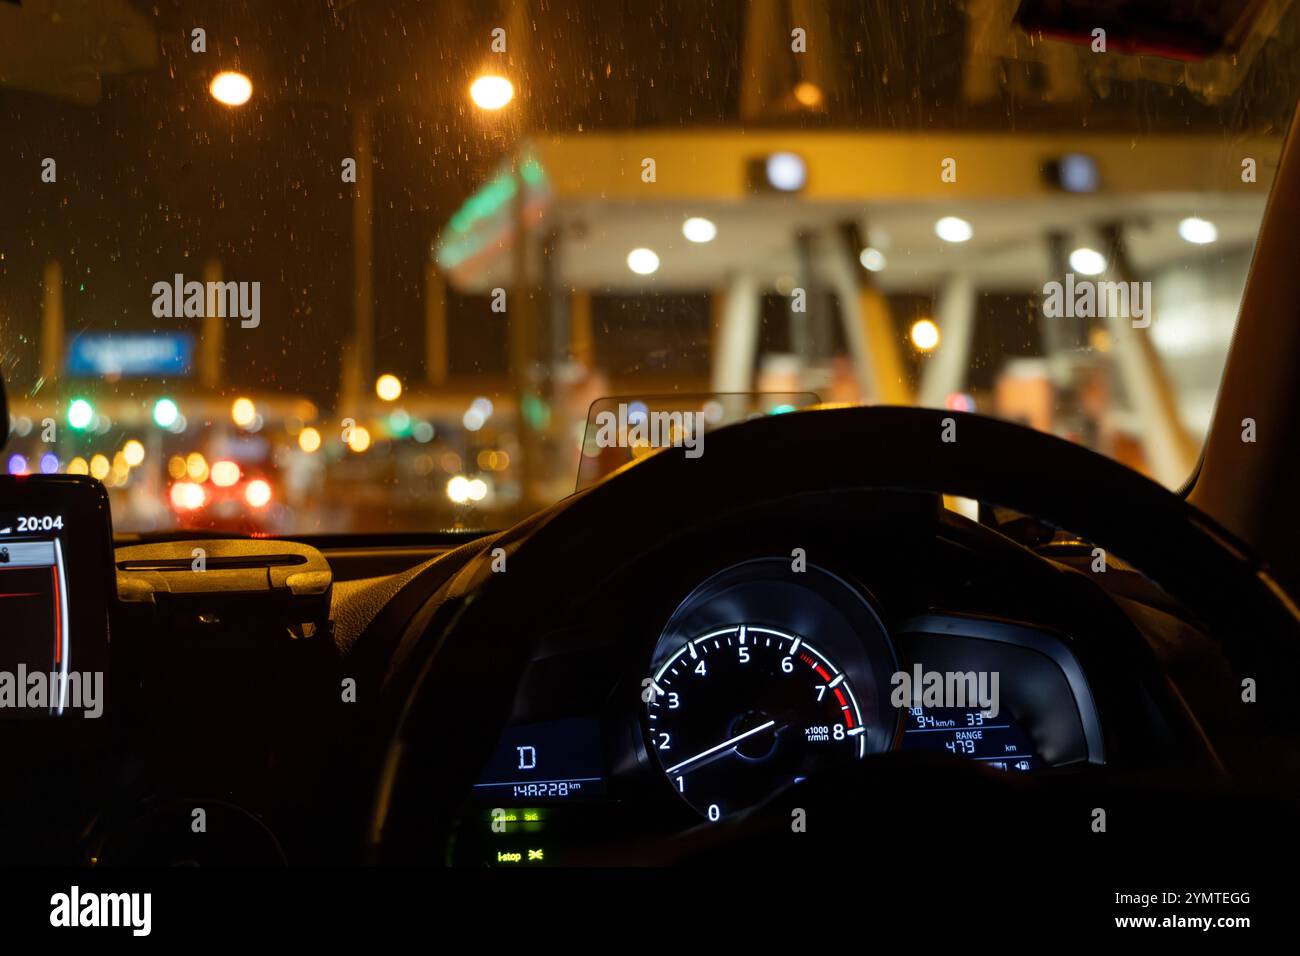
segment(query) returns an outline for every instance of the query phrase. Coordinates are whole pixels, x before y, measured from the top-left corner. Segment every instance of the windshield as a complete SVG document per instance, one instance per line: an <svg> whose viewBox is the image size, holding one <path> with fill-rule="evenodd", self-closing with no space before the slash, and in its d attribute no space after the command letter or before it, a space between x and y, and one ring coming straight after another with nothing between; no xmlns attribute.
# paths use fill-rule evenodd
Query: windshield
<svg viewBox="0 0 1300 956"><path fill-rule="evenodd" d="M915 404L991 414L1081 442L1175 487L1191 474L1207 428L1258 228L1296 95L1296 11L1288 1L1225 5L1197 21L1195 4L1179 3L1148 44L1134 44L1122 5L1104 3L1096 25L1015 0L822 3L805 0L525 0L496 3L382 0L276 3L0 3L0 365L10 393L12 435L0 466L10 473L90 473L108 486L118 531L208 530L295 533L501 527L567 494L603 450L590 444L592 410L646 412L654 395L685 415L726 394L765 414L812 402Z"/></svg>

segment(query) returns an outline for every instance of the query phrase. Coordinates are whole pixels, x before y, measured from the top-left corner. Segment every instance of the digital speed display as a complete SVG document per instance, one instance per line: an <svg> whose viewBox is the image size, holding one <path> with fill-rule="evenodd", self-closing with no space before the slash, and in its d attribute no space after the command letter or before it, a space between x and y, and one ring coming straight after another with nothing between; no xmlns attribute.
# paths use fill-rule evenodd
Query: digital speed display
<svg viewBox="0 0 1300 956"><path fill-rule="evenodd" d="M902 749L916 751L941 751L985 763L993 769L1014 772L1030 771L1038 765L1038 758L1028 735L1009 713L1000 713L993 717L977 708L938 708L908 707Z"/></svg>

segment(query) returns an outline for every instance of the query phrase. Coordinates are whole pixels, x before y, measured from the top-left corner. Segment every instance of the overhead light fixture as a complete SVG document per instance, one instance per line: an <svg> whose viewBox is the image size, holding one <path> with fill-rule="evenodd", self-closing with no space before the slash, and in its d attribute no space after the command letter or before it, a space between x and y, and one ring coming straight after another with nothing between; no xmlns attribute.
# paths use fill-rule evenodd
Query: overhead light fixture
<svg viewBox="0 0 1300 956"><path fill-rule="evenodd" d="M886 267L887 261L883 253L873 247L866 247L860 252L859 259L862 266L869 271L874 272L882 271Z"/></svg>
<svg viewBox="0 0 1300 956"><path fill-rule="evenodd" d="M1105 272L1107 267L1107 261L1104 255L1096 250L1082 246L1072 251L1069 256L1069 265L1075 272L1090 276L1099 275Z"/></svg>
<svg viewBox="0 0 1300 956"><path fill-rule="evenodd" d="M1100 177L1096 160L1090 155L1079 153L1070 153L1048 162L1044 166L1045 178L1049 184L1064 191L1074 193L1094 193L1100 188Z"/></svg>
<svg viewBox="0 0 1300 956"><path fill-rule="evenodd" d="M947 216L938 220L935 225L935 234L944 241L954 243L960 243L968 241L974 234L970 223L962 218L951 216Z"/></svg>
<svg viewBox="0 0 1300 956"><path fill-rule="evenodd" d="M641 247L632 250L627 257L627 264L630 270L639 275L649 275L654 273L658 270L660 263L658 255L653 251L647 248Z"/></svg>
<svg viewBox="0 0 1300 956"><path fill-rule="evenodd" d="M694 243L708 243L716 237L717 229L715 223L705 217L690 217L683 222L682 231L685 238Z"/></svg>
<svg viewBox="0 0 1300 956"><path fill-rule="evenodd" d="M1190 243L1201 245L1213 243L1218 239L1218 229L1214 223L1197 217L1188 217L1180 221L1178 231L1181 238Z"/></svg>
<svg viewBox="0 0 1300 956"><path fill-rule="evenodd" d="M766 178L771 187L781 192L797 192L805 186L807 179L807 168L804 159L795 153L787 152L778 152L767 157L765 165Z"/></svg>

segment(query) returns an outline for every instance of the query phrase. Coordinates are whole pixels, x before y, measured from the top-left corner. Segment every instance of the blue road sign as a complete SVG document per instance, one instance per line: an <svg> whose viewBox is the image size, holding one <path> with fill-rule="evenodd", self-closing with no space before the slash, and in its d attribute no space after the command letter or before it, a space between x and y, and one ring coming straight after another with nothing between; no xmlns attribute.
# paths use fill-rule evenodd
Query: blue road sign
<svg viewBox="0 0 1300 956"><path fill-rule="evenodd" d="M70 343L65 370L71 376L114 376L135 377L158 376L185 376L191 373L193 363L194 337L187 333L83 333Z"/></svg>

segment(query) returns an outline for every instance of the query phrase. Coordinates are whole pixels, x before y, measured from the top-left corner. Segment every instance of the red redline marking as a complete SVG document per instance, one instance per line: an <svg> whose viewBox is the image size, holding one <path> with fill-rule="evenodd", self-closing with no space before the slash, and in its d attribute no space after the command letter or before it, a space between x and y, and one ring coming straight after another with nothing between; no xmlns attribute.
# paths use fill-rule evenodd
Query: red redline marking
<svg viewBox="0 0 1300 956"><path fill-rule="evenodd" d="M834 688L837 699L845 716L846 727L850 730L854 728L853 715L840 688Z"/></svg>
<svg viewBox="0 0 1300 956"><path fill-rule="evenodd" d="M61 662L61 619L59 578L57 566L52 565L51 570L53 583L55 622L55 664L57 669Z"/></svg>
<svg viewBox="0 0 1300 956"><path fill-rule="evenodd" d="M852 713L840 688L836 687L834 692L845 714L847 729L853 730L855 726ZM821 678L829 682L832 676L825 669L822 665L818 664L806 654L800 653L800 658L810 665Z"/></svg>

